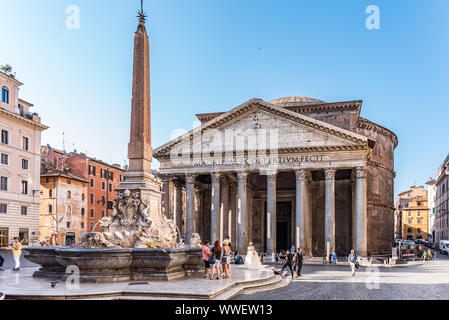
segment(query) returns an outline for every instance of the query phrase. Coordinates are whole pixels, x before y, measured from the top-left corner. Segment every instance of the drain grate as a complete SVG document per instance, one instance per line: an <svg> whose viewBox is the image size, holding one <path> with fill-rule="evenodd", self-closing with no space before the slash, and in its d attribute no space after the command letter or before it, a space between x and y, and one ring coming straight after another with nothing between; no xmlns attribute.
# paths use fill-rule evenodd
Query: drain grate
<svg viewBox="0 0 449 320"><path fill-rule="evenodd" d="M130 281L129 286L136 285L147 285L150 283L146 282L131 282Z"/></svg>

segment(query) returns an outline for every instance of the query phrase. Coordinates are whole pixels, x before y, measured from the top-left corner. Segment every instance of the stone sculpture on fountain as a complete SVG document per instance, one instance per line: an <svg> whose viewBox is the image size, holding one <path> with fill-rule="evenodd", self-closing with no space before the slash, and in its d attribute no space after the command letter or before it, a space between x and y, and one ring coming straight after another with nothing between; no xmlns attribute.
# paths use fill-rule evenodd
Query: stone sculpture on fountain
<svg viewBox="0 0 449 320"><path fill-rule="evenodd" d="M103 217L99 222L104 232L94 232L83 234L80 238L79 248L176 248L179 246L177 242L177 228L175 224L172 220L166 218L163 212L150 212L150 208L142 201L139 193L126 190L118 196L113 212L111 216Z"/></svg>

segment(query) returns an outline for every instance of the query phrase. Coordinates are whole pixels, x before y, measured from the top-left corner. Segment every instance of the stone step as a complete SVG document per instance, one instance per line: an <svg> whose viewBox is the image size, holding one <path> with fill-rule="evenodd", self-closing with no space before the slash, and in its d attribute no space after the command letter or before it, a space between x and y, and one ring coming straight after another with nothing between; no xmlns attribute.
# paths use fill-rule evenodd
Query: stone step
<svg viewBox="0 0 449 320"><path fill-rule="evenodd" d="M241 284L213 298L215 300L230 300L235 297L241 294L251 292L251 293L258 292L269 291L279 289L284 287L290 284L290 279L285 279L278 275L275 275L272 279L253 284L254 285Z"/></svg>

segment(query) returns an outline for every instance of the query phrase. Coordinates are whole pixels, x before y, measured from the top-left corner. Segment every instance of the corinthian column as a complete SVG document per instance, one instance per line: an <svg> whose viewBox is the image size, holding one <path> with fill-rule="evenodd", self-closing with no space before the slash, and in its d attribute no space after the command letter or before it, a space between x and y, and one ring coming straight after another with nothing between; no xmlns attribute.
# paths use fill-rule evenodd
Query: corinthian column
<svg viewBox="0 0 449 320"><path fill-rule="evenodd" d="M176 198L175 205L175 222L182 237L182 235L183 217L182 219L183 211L183 184L178 180L177 180L173 183L175 183L175 190L176 188L175 194Z"/></svg>
<svg viewBox="0 0 449 320"><path fill-rule="evenodd" d="M307 195L307 189L306 185L307 181L307 171L303 170L299 170L295 172L296 174L296 199L295 232L295 241L296 248L305 248L306 244L306 227Z"/></svg>
<svg viewBox="0 0 449 320"><path fill-rule="evenodd" d="M238 191L237 226L237 250L243 254L246 254L248 243L248 227L247 204L247 182L248 172L238 172Z"/></svg>
<svg viewBox="0 0 449 320"><path fill-rule="evenodd" d="M336 170L330 169L325 170L325 249L328 254L335 252L335 176Z"/></svg>
<svg viewBox="0 0 449 320"><path fill-rule="evenodd" d="M229 220L229 181L226 177L222 180L221 191L221 214L220 237L220 241L222 241L226 235L230 236L229 231L228 233L230 221Z"/></svg>
<svg viewBox="0 0 449 320"><path fill-rule="evenodd" d="M189 245L191 237L194 232L194 228L195 208L194 204L195 200L195 185L196 175L191 174L187 174L185 178L186 178L186 203L185 226L185 243Z"/></svg>
<svg viewBox="0 0 449 320"><path fill-rule="evenodd" d="M367 207L366 204L366 197L367 193L366 186L366 176L367 172L366 168L358 167L356 170L355 203L355 231L356 249L358 254L362 256L367 256L367 235L366 212Z"/></svg>
<svg viewBox="0 0 449 320"><path fill-rule="evenodd" d="M270 254L276 251L276 222L277 224L276 215L276 181L277 173L269 173L267 176L267 224L266 228L267 232L266 231L267 254Z"/></svg>
<svg viewBox="0 0 449 320"><path fill-rule="evenodd" d="M172 218L170 215L170 180L168 176L164 174L161 178L162 182L162 193L163 191L162 198L162 204L163 210L167 218Z"/></svg>
<svg viewBox="0 0 449 320"><path fill-rule="evenodd" d="M212 181L211 202L211 243L213 244L217 240L221 241L220 236L220 173L212 173L211 176Z"/></svg>

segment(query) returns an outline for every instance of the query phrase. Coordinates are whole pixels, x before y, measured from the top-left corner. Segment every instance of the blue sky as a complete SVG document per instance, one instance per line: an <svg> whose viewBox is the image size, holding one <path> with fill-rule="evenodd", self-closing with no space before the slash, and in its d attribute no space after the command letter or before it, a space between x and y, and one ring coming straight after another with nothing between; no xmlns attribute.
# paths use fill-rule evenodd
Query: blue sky
<svg viewBox="0 0 449 320"><path fill-rule="evenodd" d="M396 193L414 184L423 184L434 174L448 152L449 131L447 127L449 92L449 1L441 0L372 0L368 1L242 0L145 0L145 10L149 16L147 27L150 37L153 148L167 142L175 129L192 129L196 113L228 110L254 97L270 100L279 97L297 95L313 97L330 102L363 99L362 116L393 130L400 140L396 153ZM43 133L42 142L61 149L64 131L67 149L76 149L106 161L123 164L127 156L131 93L133 34L137 25L136 13L141 1L107 0L19 0L0 0L2 16L0 20L0 64L8 63L13 66L17 78L25 84L20 92L22 98L35 104L35 110L50 129ZM368 30L365 26L367 5L377 5L380 10L380 30ZM80 30L66 29L66 7L75 4L80 8Z"/></svg>

